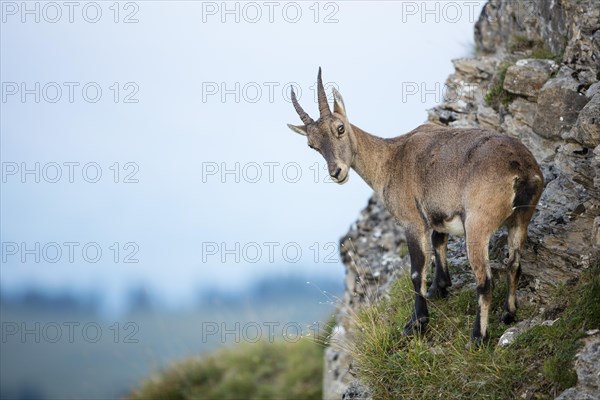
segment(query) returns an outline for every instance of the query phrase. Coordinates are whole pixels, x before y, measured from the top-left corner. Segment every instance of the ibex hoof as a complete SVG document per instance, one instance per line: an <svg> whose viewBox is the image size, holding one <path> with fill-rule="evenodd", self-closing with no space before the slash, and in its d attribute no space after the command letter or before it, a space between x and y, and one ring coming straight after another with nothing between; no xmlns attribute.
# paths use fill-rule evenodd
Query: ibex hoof
<svg viewBox="0 0 600 400"><path fill-rule="evenodd" d="M480 348L486 346L488 343L489 345L489 338L488 336L484 337L478 336L473 336L472 334L471 339L472 346L474 346L476 348Z"/></svg>
<svg viewBox="0 0 600 400"><path fill-rule="evenodd" d="M406 324L404 328L403 335L408 337L416 335L420 335L424 334L427 328L428 318L426 317L416 318L413 316L410 321Z"/></svg>
<svg viewBox="0 0 600 400"><path fill-rule="evenodd" d="M505 324L508 325L513 323L516 319L516 315L515 313L511 313L507 311L504 311L501 317L501 321Z"/></svg>
<svg viewBox="0 0 600 400"><path fill-rule="evenodd" d="M427 298L432 299L443 299L448 297L448 289L444 287L443 288L436 285L432 285L429 290L427 294Z"/></svg>

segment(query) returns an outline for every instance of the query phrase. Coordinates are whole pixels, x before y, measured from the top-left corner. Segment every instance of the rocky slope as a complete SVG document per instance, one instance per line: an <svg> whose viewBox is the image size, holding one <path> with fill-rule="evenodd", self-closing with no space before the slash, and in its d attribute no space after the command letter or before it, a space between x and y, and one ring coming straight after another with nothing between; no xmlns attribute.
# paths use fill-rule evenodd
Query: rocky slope
<svg viewBox="0 0 600 400"><path fill-rule="evenodd" d="M474 30L478 54L475 58L454 60L455 71L448 79L445 102L429 111L428 122L455 127L480 127L493 129L520 138L532 151L542 166L546 180L546 187L529 230L529 240L522 260L523 276L518 295L521 302L528 301L542 307L549 302L546 288L577 277L580 272L600 262L600 3L596 0L559 0L534 2L523 0L491 0L485 6ZM342 259L346 267L346 291L338 310L338 324L332 345L326 350L324 392L325 399L368 398L368 388L363 387L353 374L351 357L346 350L352 339L351 317L361 306L375 302L387 293L388 286L409 264L403 244L403 232L374 196L341 242ZM562 399L595 398L600 391L600 335L596 333L588 338L576 363L579 384L561 395ZM449 255L454 289L463 285L472 285L472 279L466 265L464 242L454 239L450 244ZM505 251L506 234L501 231L492 239L491 253L496 268L501 271Z"/></svg>

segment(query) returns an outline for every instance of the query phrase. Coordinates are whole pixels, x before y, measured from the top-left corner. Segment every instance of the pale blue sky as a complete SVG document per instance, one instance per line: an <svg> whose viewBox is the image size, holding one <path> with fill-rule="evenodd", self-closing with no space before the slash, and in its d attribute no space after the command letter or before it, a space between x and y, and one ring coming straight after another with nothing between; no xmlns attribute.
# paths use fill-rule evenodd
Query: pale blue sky
<svg viewBox="0 0 600 400"><path fill-rule="evenodd" d="M3 256L1 267L1 289L15 290L26 285L82 291L98 288L109 297L110 307L118 307L124 292L134 284L145 284L173 305L182 304L202 287L235 288L264 273L301 271L309 277L325 275L342 278L343 269L332 247L350 227L372 192L354 172L345 186L314 181L315 172L324 180L323 160L306 146L306 140L290 131L285 123L300 123L287 97L291 81L302 91L300 102L310 115L318 115L313 97L317 70L321 65L325 82L335 83L343 95L351 122L368 131L388 138L405 133L426 120L426 110L437 104L446 76L452 72L451 59L470 55L473 47L473 25L481 7L480 2L429 2L425 13L422 2L274 2L270 23L267 3L227 2L232 13L222 13L222 2L189 2L139 1L119 4L118 24L112 2L98 2L102 14L95 24L95 8L74 8L72 24L65 6L60 17L41 1L38 24L34 14L22 14L21 2L2 2L1 46L1 154L3 170L1 217ZM22 262L20 248L14 256L11 243L24 243L30 249L40 242L41 263L35 263L31 254ZM103 254L97 263L87 262L80 251L86 243L97 243ZM21 182L22 162L30 169L40 162L40 184L31 173ZM98 166L103 174L97 183L87 183L82 175L82 166L89 163L86 178L92 179ZM35 103L35 93L20 98L22 86L33 90L39 81L40 103ZM55 257L52 241L58 243L64 254L53 264L43 260ZM221 243L233 250L238 242L240 262L234 262L236 254L222 253ZM222 167L233 169L239 163L238 183L235 174L220 175ZM70 260L65 242L76 242L73 264ZM139 263L123 263L123 256L135 251ZM439 94L408 94L416 86ZM62 167L62 179L50 184L56 172L55 163ZM68 180L68 163L75 161L73 183ZM90 102L98 86L103 94L96 103ZM128 172L138 183L122 183ZM63 96L52 104L58 86ZM122 23L127 14L139 22ZM298 165L303 176L293 183ZM69 85L75 90L72 104L69 100ZM118 263L115 258L114 242L119 243ZM81 90L89 82L87 101ZM123 103L127 94L138 103ZM263 176L252 184L258 170ZM222 100L222 89L230 90ZM20 170L10 175L15 164ZM119 183L114 183L116 169Z"/></svg>

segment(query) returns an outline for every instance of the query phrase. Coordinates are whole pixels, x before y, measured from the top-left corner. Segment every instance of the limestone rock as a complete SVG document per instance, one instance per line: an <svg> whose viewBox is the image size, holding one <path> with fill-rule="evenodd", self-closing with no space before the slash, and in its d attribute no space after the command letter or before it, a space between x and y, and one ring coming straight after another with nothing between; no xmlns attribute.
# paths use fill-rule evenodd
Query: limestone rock
<svg viewBox="0 0 600 400"><path fill-rule="evenodd" d="M550 78L550 76L558 70L558 66L553 60L527 59L522 59L507 69L503 87L506 90L512 93L532 98L536 98L545 82Z"/></svg>
<svg viewBox="0 0 600 400"><path fill-rule="evenodd" d="M596 82L590 86L586 92L586 96L590 99L596 95L598 93L600 93L600 82Z"/></svg>
<svg viewBox="0 0 600 400"><path fill-rule="evenodd" d="M348 366L350 365L351 361L350 355L339 347L339 344L347 339L344 332L336 335L332 338L330 346L326 348L325 355L324 390L323 399L327 400L340 399L354 379L350 374Z"/></svg>
<svg viewBox="0 0 600 400"><path fill-rule="evenodd" d="M567 61L573 69L577 71L577 78L585 85L591 84L598 81L598 73L600 73L600 31L598 28L600 25L600 10L596 0L583 0L581 1L570 1L564 2L570 5L573 21L570 25L569 30L569 35L570 39L565 49L564 54L563 61Z"/></svg>
<svg viewBox="0 0 600 400"><path fill-rule="evenodd" d="M509 111L512 116L520 123L528 126L533 128L534 124L534 120L537 107L537 103L518 98L509 104Z"/></svg>
<svg viewBox="0 0 600 400"><path fill-rule="evenodd" d="M579 83L569 74L570 70L563 67L561 76L549 80L542 88L539 95L534 123L534 131L539 135L547 139L556 139L560 138L562 132L570 130L575 123L577 119L579 111L585 106L588 100L585 95L578 91Z"/></svg>
<svg viewBox="0 0 600 400"><path fill-rule="evenodd" d="M470 58L462 58L458 59L452 60L454 66L457 71L458 72L471 77L482 79L490 79L494 75L497 63L496 60L489 58L482 59Z"/></svg>
<svg viewBox="0 0 600 400"><path fill-rule="evenodd" d="M568 18L567 13L571 10L573 1L531 1L489 0L484 7L475 27L475 40L479 49L486 53L504 53L517 36L532 42L544 42L552 53L559 53L564 45L564 39L568 31Z"/></svg>
<svg viewBox="0 0 600 400"><path fill-rule="evenodd" d="M493 108L480 104L477 109L477 120L479 124L482 128L493 129L498 129L500 126L500 116Z"/></svg>
<svg viewBox="0 0 600 400"><path fill-rule="evenodd" d="M505 347L511 345L515 341L517 337L534 327L541 324L540 318L533 318L535 319L522 321L513 326L509 328L503 333L498 342L498 346Z"/></svg>
<svg viewBox="0 0 600 400"><path fill-rule="evenodd" d="M523 119L532 120L533 118L533 114L526 114L522 116L519 114L514 114L505 116L501 126L501 131L520 139L523 144L529 149L538 161L550 161L555 155L557 149L561 142L544 139L537 135L530 126L524 123Z"/></svg>
<svg viewBox="0 0 600 400"><path fill-rule="evenodd" d="M593 97L583 108L579 114L575 126L575 140L586 146L594 147L600 144L600 93L593 96Z"/></svg>
<svg viewBox="0 0 600 400"><path fill-rule="evenodd" d="M596 335L586 340L583 348L576 357L575 368L577 373L578 381L576 386L566 390L557 397L556 400L598 400L600 397L600 335Z"/></svg>
<svg viewBox="0 0 600 400"><path fill-rule="evenodd" d="M599 216L594 219L594 222L592 230L592 242L593 246L598 247L600 248L600 216Z"/></svg>
<svg viewBox="0 0 600 400"><path fill-rule="evenodd" d="M356 381L353 381L345 392L342 396L342 400L373 400L369 392L369 389Z"/></svg>

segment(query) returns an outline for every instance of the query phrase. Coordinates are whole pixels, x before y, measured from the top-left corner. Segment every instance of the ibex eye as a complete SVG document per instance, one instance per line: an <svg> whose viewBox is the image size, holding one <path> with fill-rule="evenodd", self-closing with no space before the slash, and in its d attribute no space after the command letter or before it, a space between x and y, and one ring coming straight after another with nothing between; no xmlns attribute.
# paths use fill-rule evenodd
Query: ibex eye
<svg viewBox="0 0 600 400"><path fill-rule="evenodd" d="M337 130L340 135L345 133L345 128L343 124L339 126L338 126Z"/></svg>

